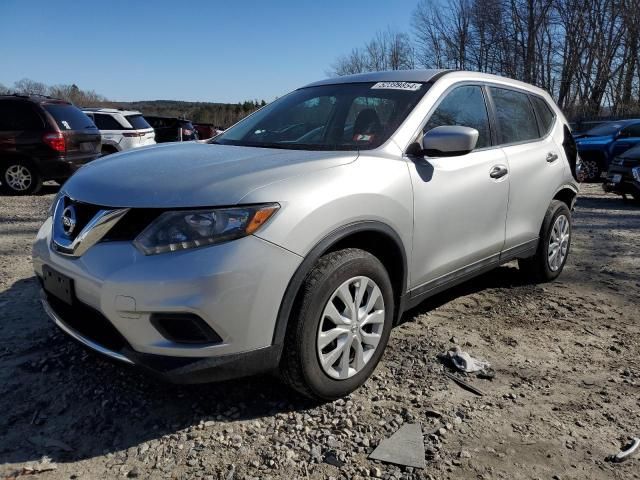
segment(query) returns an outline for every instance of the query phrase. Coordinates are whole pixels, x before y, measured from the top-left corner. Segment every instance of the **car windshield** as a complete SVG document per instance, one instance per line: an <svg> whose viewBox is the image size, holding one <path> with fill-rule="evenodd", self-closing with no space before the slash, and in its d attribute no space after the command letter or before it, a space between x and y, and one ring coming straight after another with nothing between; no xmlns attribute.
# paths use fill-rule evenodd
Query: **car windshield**
<svg viewBox="0 0 640 480"><path fill-rule="evenodd" d="M589 130L584 134L587 136L603 136L614 135L624 125L620 123L606 123L597 126Z"/></svg>
<svg viewBox="0 0 640 480"><path fill-rule="evenodd" d="M83 112L76 107L70 104L60 103L49 103L42 106L52 115L61 130L73 130L96 129L96 127L90 118Z"/></svg>
<svg viewBox="0 0 640 480"><path fill-rule="evenodd" d="M401 82L379 82L325 85L303 88L295 91L275 101L243 120L214 139L211 143L257 147L320 150L363 150L377 148L391 136L429 88L430 84Z"/></svg>

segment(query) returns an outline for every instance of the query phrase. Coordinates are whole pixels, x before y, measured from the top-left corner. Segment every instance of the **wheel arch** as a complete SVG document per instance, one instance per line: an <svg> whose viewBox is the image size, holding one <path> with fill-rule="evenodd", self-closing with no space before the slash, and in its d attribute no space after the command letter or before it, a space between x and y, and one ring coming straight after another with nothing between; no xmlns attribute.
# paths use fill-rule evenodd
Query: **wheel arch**
<svg viewBox="0 0 640 480"><path fill-rule="evenodd" d="M568 206L569 210L573 210L577 197L578 193L576 190L568 185L564 185L554 194L553 200L558 200L564 202Z"/></svg>
<svg viewBox="0 0 640 480"><path fill-rule="evenodd" d="M326 236L311 249L290 280L280 305L272 342L273 345L282 345L286 334L288 323L303 282L319 258L327 253L345 248L360 248L376 256L383 264L390 275L396 301L396 310L393 315L395 324L402 314L408 274L408 265L406 251L400 237L394 229L386 224L378 221L359 221L340 227Z"/></svg>
<svg viewBox="0 0 640 480"><path fill-rule="evenodd" d="M117 147L115 143L111 142L107 142L109 143L102 143L101 146L101 152L102 150L106 150L112 153L117 153L120 151Z"/></svg>
<svg viewBox="0 0 640 480"><path fill-rule="evenodd" d="M24 153L9 151L11 152L0 152L0 165L9 160L18 160L29 163L34 166L35 161L28 155L22 154Z"/></svg>

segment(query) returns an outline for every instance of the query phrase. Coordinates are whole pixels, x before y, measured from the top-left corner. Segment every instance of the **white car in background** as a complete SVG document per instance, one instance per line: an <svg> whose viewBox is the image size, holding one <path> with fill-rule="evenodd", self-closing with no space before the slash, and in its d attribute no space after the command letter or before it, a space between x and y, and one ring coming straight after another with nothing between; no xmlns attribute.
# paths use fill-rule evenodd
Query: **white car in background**
<svg viewBox="0 0 640 480"><path fill-rule="evenodd" d="M155 144L155 131L148 123L140 112L115 109L111 108L86 108L82 111L92 119L102 135L102 154L105 155L131 149Z"/></svg>

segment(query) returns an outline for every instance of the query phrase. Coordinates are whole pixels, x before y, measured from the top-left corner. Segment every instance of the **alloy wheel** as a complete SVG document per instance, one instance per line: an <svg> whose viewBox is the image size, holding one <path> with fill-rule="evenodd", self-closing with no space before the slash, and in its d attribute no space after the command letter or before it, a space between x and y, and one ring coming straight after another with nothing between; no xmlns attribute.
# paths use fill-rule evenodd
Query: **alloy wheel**
<svg viewBox="0 0 640 480"><path fill-rule="evenodd" d="M28 190L32 183L33 179L31 172L27 167L19 164L15 164L8 167L5 172L4 179L5 183L14 191L23 191Z"/></svg>
<svg viewBox="0 0 640 480"><path fill-rule="evenodd" d="M364 276L357 276L346 281L334 291L324 309L319 325L316 344L318 357L322 370L331 378L341 380L349 378L360 372L371 359L376 351L384 329L385 313L384 299L381 290L371 278Z"/></svg>
<svg viewBox="0 0 640 480"><path fill-rule="evenodd" d="M559 215L556 220L551 230L548 246L547 259L548 265L551 271L556 272L563 264L567 256L568 252L570 236L570 224L568 218L564 215Z"/></svg>

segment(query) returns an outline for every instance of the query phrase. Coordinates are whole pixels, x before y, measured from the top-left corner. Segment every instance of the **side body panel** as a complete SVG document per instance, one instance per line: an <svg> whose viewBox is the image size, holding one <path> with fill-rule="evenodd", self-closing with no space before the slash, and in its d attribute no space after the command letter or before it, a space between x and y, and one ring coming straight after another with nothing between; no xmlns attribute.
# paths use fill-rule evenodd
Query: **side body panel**
<svg viewBox="0 0 640 480"><path fill-rule="evenodd" d="M560 145L554 139L552 134L539 141L502 147L508 159L510 183L509 206L507 216L505 250L512 248L537 239L546 210L558 189L566 180L566 162L564 158L564 152ZM554 132L561 129L560 123L556 121ZM555 156L556 160L548 161L547 157L552 158Z"/></svg>
<svg viewBox="0 0 640 480"><path fill-rule="evenodd" d="M506 165L506 157L500 148L494 148L473 152L464 156L417 159L409 164L415 196L415 224L414 228L412 272L412 286L416 287L462 268L476 264L479 268L486 263L497 262L505 237L505 223L509 185L508 175L495 181L488 175L495 165Z"/></svg>

